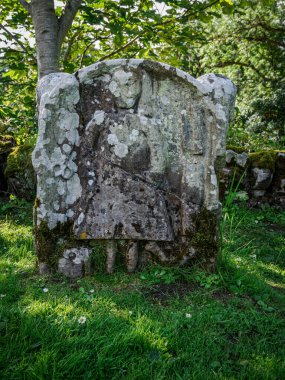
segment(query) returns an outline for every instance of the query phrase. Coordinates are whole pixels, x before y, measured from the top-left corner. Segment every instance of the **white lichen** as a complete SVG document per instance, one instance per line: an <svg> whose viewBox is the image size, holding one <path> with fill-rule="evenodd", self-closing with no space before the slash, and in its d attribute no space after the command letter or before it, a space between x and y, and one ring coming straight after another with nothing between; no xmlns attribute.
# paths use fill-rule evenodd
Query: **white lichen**
<svg viewBox="0 0 285 380"><path fill-rule="evenodd" d="M126 144L122 143L117 143L119 144L115 145L114 151L115 155L116 155L121 158L125 158L123 157L127 156L128 152L128 146Z"/></svg>
<svg viewBox="0 0 285 380"><path fill-rule="evenodd" d="M93 118L93 120L97 125L101 125L104 121L105 117L105 111L101 110L97 110L94 114L92 120Z"/></svg>
<svg viewBox="0 0 285 380"><path fill-rule="evenodd" d="M137 141L139 135L139 131L137 129L133 129L130 135L129 136L130 141L134 142Z"/></svg>
<svg viewBox="0 0 285 380"><path fill-rule="evenodd" d="M65 153L69 153L72 149L70 145L66 144L63 144L62 148Z"/></svg>
<svg viewBox="0 0 285 380"><path fill-rule="evenodd" d="M107 138L108 143L111 145L115 145L119 143L119 141L117 135L112 133L113 134L109 134Z"/></svg>
<svg viewBox="0 0 285 380"><path fill-rule="evenodd" d="M80 213L80 214L77 220L77 224L79 225L83 222L84 218L85 218L83 213Z"/></svg>
<svg viewBox="0 0 285 380"><path fill-rule="evenodd" d="M79 116L76 110L77 103L79 102L79 84L74 75L62 73L58 73L48 75L41 80L38 86L39 112L39 130L37 143L33 155L33 164L39 180L38 185L37 196L41 205L38 215L38 220L45 220L48 224L49 228L54 228L58 222L62 223L72 216L73 211L66 208L68 204L73 204L81 194L81 186L79 178L77 174L76 153L73 151L74 147L79 145Z"/></svg>

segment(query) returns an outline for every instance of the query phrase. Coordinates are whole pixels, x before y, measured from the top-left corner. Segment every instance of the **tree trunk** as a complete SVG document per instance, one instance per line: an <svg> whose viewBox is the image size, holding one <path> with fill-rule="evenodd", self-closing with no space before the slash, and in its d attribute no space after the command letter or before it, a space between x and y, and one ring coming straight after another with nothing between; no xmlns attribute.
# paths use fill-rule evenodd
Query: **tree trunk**
<svg viewBox="0 0 285 380"><path fill-rule="evenodd" d="M54 0L32 0L31 5L31 11L35 32L37 51L38 73L39 79L44 76L50 73L59 71L59 57L60 49L58 36L59 28L59 22L54 10Z"/></svg>
<svg viewBox="0 0 285 380"><path fill-rule="evenodd" d="M59 71L59 62L61 45L71 26L75 16L81 4L82 0L67 0L62 14L59 19L55 13L54 0L32 0L28 2L25 0L18 0L31 16L35 30L36 43L37 49L38 77L40 78L51 73Z"/></svg>

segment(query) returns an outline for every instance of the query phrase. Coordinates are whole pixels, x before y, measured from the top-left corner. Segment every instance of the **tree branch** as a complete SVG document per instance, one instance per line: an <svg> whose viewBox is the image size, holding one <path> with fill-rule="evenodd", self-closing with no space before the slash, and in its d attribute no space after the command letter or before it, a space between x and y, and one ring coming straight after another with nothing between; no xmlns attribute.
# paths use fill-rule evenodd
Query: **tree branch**
<svg viewBox="0 0 285 380"><path fill-rule="evenodd" d="M273 32L279 32L283 33L285 32L285 28L281 26L281 24L275 27L265 23L258 17L258 22L254 25L259 26L268 31Z"/></svg>
<svg viewBox="0 0 285 380"><path fill-rule="evenodd" d="M104 37L100 37L99 40L97 36L96 34L96 38L92 39L90 43L86 45L82 54L80 62L80 68L82 68L84 59L88 50L96 41L100 40L101 41L105 39L109 39L110 37L110 35Z"/></svg>
<svg viewBox="0 0 285 380"><path fill-rule="evenodd" d="M196 15L196 14L204 11L212 7L220 2L220 0L215 0L213 1L200 9L197 10L193 12L187 13L192 9L190 8L184 12L185 13L181 16L186 16L188 17Z"/></svg>
<svg viewBox="0 0 285 380"><path fill-rule="evenodd" d="M198 10L188 14L189 10L185 11L184 13L174 20L172 19L161 22L153 25L153 27L163 26L168 24L171 23L175 24L182 17L186 17L184 16L190 17L209 8L210 8L219 2L219 0L214 0L214 1L202 8ZM123 50L124 50L129 46L139 39L146 31L142 31L142 32L126 44L110 53L99 59L98 62L102 61L111 57Z"/></svg>
<svg viewBox="0 0 285 380"><path fill-rule="evenodd" d="M83 61L86 55L87 50L89 49L91 45L95 43L97 40L97 35L96 38L91 40L91 42L85 46L82 56L81 55L80 66L78 67L82 68L83 64Z"/></svg>
<svg viewBox="0 0 285 380"><path fill-rule="evenodd" d="M17 36L12 33L2 24L0 24L0 28L4 30L20 47L25 51L26 51L26 47L25 46L20 40Z"/></svg>
<svg viewBox="0 0 285 380"><path fill-rule="evenodd" d="M64 53L63 52L63 56L62 60L66 62L69 57L71 50L72 46L76 39L80 34L80 31L77 32L73 35L71 37L67 43L66 49Z"/></svg>
<svg viewBox="0 0 285 380"><path fill-rule="evenodd" d="M19 0L19 1L26 10L31 14L31 4L29 3L25 0Z"/></svg>
<svg viewBox="0 0 285 380"><path fill-rule="evenodd" d="M123 50L124 50L129 46L139 39L140 36L139 35L137 36L127 43L119 48L108 54L101 58L96 62L99 62L105 60L109 58Z"/></svg>
<svg viewBox="0 0 285 380"><path fill-rule="evenodd" d="M279 41L274 40L269 38L267 38L267 36L262 37L256 36L257 37L252 37L248 36L250 37L241 37L244 38L246 40L255 42L260 42L264 44L273 45L277 46L278 47L285 47L285 42L281 40Z"/></svg>
<svg viewBox="0 0 285 380"><path fill-rule="evenodd" d="M265 76L253 65L252 64L238 61L227 61L225 62L218 62L218 63L213 65L212 67L223 67L235 65L243 67L247 67L253 70L254 71L261 77L266 81L267 81L271 80Z"/></svg>
<svg viewBox="0 0 285 380"><path fill-rule="evenodd" d="M274 45L278 47L285 47L285 41L271 38L266 35L259 35L255 33L251 36L241 35L237 33L229 33L226 35L216 35L212 38L208 38L208 41L212 42L215 41L223 42L227 43L230 38L237 38L237 37L241 40L253 41L259 42L265 45ZM250 28L245 28L238 30L238 32L251 31L252 27Z"/></svg>
<svg viewBox="0 0 285 380"><path fill-rule="evenodd" d="M212 7L218 3L219 3L220 0L215 0L200 9L199 9L191 13L191 11L189 14L190 9L184 11L183 14L180 15L173 20L173 19L166 20L156 24L154 24L154 27L159 26L163 26L172 23L174 24L182 18L186 17L190 17L196 15L196 14L204 11Z"/></svg>
<svg viewBox="0 0 285 380"><path fill-rule="evenodd" d="M65 37L67 34L71 26L77 12L82 2L82 0L68 0L65 7L61 17L60 16L59 25L58 40L59 46L61 46Z"/></svg>

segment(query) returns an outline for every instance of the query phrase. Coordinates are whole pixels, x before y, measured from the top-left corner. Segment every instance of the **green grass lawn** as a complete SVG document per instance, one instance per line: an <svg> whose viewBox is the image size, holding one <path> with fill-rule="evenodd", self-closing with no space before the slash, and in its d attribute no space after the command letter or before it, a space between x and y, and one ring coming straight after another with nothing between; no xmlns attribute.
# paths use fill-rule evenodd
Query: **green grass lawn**
<svg viewBox="0 0 285 380"><path fill-rule="evenodd" d="M128 276L122 269L113 275L106 275L101 271L83 279L70 281L60 276L43 277L38 275L33 251L31 206L14 200L8 204L1 203L0 238L0 379L140 379L144 380L163 379L285 379L285 214L268 208L261 210L249 210L241 205L233 206L225 212L222 224L223 246L216 273L208 275L197 268L187 269L154 268Z"/></svg>

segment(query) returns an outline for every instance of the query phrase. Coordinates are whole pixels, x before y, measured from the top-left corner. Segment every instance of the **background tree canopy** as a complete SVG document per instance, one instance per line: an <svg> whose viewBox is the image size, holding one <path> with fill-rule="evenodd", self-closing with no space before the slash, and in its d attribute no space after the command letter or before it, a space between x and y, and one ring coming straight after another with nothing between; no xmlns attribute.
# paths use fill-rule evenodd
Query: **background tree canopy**
<svg viewBox="0 0 285 380"><path fill-rule="evenodd" d="M198 76L211 71L227 75L237 84L238 92L236 120L229 132L229 142L251 150L270 147L280 148L284 143L284 125L285 121L284 108L284 62L285 2L269 0L255 1L207 0L203 1L173 0L169 1L137 0L84 0L63 44L60 54L60 69L69 72L74 72L79 68L101 60L121 57L132 58L147 58L162 61L178 67L194 76ZM37 77L37 64L32 19L18 0L2 0L0 18L0 132L5 133L13 133L18 143L27 142L33 143L37 133L35 111L35 88ZM58 17L62 14L65 2L55 2L55 12Z"/></svg>

